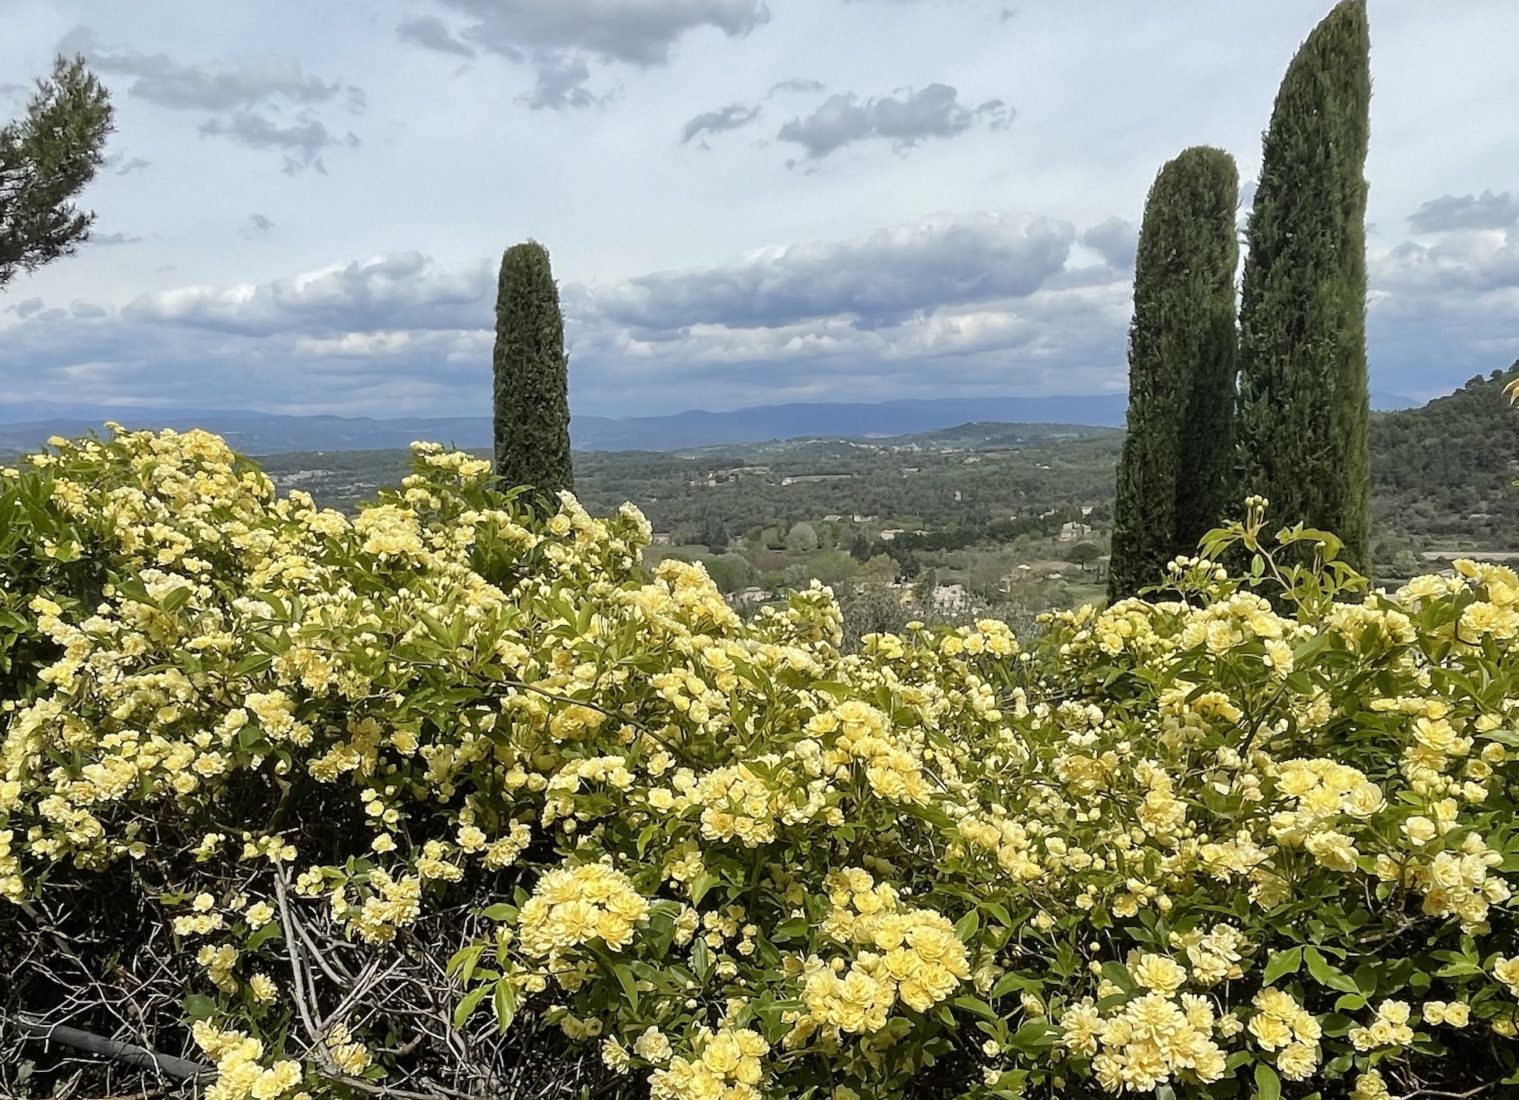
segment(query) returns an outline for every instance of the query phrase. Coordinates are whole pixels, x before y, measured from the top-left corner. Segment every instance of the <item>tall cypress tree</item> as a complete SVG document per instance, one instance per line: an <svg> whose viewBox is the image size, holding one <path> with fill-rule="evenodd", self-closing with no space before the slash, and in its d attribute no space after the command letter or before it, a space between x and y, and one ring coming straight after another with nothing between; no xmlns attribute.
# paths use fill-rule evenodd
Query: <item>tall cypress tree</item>
<svg viewBox="0 0 1519 1100"><path fill-rule="evenodd" d="M1344 559L1362 571L1366 567L1370 473L1368 445L1369 400L1365 338L1365 163L1369 130L1369 33L1364 0L1344 0L1314 29L1291 62L1279 90L1264 144L1260 179L1248 227L1241 314L1240 432L1245 489L1270 498L1272 514L1284 523L1302 522L1337 533L1345 541Z"/></svg>
<svg viewBox="0 0 1519 1100"><path fill-rule="evenodd" d="M1118 472L1109 590L1115 600L1163 578L1166 563L1178 554L1194 552L1199 538L1217 523L1228 503L1233 460L1236 348L1234 277L1238 255L1235 226L1239 176L1230 155L1210 147L1192 147L1163 166L1149 192L1139 237L1129 342L1130 396L1127 431Z"/></svg>
<svg viewBox="0 0 1519 1100"><path fill-rule="evenodd" d="M494 434L496 475L502 487L529 486L547 496L573 487L567 388L567 369L562 314L547 252L538 242L530 241L509 248L504 254L499 275L494 356Z"/></svg>

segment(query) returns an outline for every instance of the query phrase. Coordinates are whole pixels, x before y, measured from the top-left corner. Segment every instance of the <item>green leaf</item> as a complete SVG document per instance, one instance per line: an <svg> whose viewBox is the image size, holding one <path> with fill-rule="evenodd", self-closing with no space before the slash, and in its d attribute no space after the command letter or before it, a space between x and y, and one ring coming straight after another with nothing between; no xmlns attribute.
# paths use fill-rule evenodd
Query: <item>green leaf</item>
<svg viewBox="0 0 1519 1100"><path fill-rule="evenodd" d="M481 985L467 994L456 1008L453 1015L453 1025L455 1030L461 1029L465 1021L486 996L492 992L491 986Z"/></svg>
<svg viewBox="0 0 1519 1100"><path fill-rule="evenodd" d="M1008 909L1002 904L990 901L983 903L982 908L998 919L1003 928L1009 929L1013 928L1015 923Z"/></svg>
<svg viewBox="0 0 1519 1100"><path fill-rule="evenodd" d="M501 978L494 984L493 1008L498 1027L503 1034L510 1025L515 1015L517 1004L517 996L516 991L507 978ZM489 988L482 986L482 990Z"/></svg>
<svg viewBox="0 0 1519 1100"><path fill-rule="evenodd" d="M273 658L270 654L261 652L246 656L233 667L233 675L240 676L265 668L272 664Z"/></svg>
<svg viewBox="0 0 1519 1100"><path fill-rule="evenodd" d="M1043 1019L1032 1019L1024 1023L1009 1039L1009 1045L1028 1052L1044 1050L1054 1045L1061 1030Z"/></svg>
<svg viewBox="0 0 1519 1100"><path fill-rule="evenodd" d="M193 1021L206 1020L217 1012L217 1004L213 999L203 994L191 994L184 999L183 1006L186 1017Z"/></svg>
<svg viewBox="0 0 1519 1100"><path fill-rule="evenodd" d="M1303 956L1303 950L1301 946L1274 952L1268 961L1264 971L1263 983L1270 986L1280 977L1297 972L1301 967Z"/></svg>
<svg viewBox="0 0 1519 1100"><path fill-rule="evenodd" d="M1101 969L1101 975L1125 993L1134 992L1135 984L1126 967L1117 961L1109 961L1102 964Z"/></svg>
<svg viewBox="0 0 1519 1100"><path fill-rule="evenodd" d="M957 1006L984 1017L989 1020L996 1021L1001 1019L998 1013L987 1003L975 997L968 995L955 997L952 1003Z"/></svg>
<svg viewBox="0 0 1519 1100"><path fill-rule="evenodd" d="M636 844L637 852L640 857L644 855L649 843L663 831L663 827L658 824L651 824L644 827L639 834Z"/></svg>
<svg viewBox="0 0 1519 1100"><path fill-rule="evenodd" d="M252 933L246 942L245 949L250 952L256 950L265 943L282 936L281 926L271 921Z"/></svg>
<svg viewBox="0 0 1519 1100"><path fill-rule="evenodd" d="M1319 984L1347 993L1358 993L1359 989L1354 979L1328 962L1317 948L1310 946L1304 949L1303 956L1310 974Z"/></svg>
<svg viewBox="0 0 1519 1100"><path fill-rule="evenodd" d="M1036 980L1014 972L1010 972L1002 976L993 988L990 995L995 1000L1015 990L1032 992L1037 995L1042 991L1041 984Z"/></svg>
<svg viewBox="0 0 1519 1100"><path fill-rule="evenodd" d="M805 917L794 917L782 922L775 927L770 936L771 940L778 943L805 938L810 927Z"/></svg>
<svg viewBox="0 0 1519 1100"><path fill-rule="evenodd" d="M976 910L971 910L955 924L955 930L957 937L963 942L969 942L979 929L980 924L979 915Z"/></svg>
<svg viewBox="0 0 1519 1100"><path fill-rule="evenodd" d="M1256 1065L1254 1075L1256 1090L1255 1094L1256 1100L1280 1100L1281 1094L1281 1083L1277 1072L1270 1066L1263 1062Z"/></svg>
<svg viewBox="0 0 1519 1100"><path fill-rule="evenodd" d="M639 1000L635 976L629 966L625 964L614 965L613 971L627 998L631 1011L637 1013Z"/></svg>
<svg viewBox="0 0 1519 1100"><path fill-rule="evenodd" d="M173 588L160 599L160 608L166 612L171 612L176 610L187 602L193 593L193 589L184 585Z"/></svg>
<svg viewBox="0 0 1519 1100"><path fill-rule="evenodd" d="M451 976L458 977L461 982L467 983L472 975L485 948L479 943L462 949L453 956L447 965L446 971Z"/></svg>

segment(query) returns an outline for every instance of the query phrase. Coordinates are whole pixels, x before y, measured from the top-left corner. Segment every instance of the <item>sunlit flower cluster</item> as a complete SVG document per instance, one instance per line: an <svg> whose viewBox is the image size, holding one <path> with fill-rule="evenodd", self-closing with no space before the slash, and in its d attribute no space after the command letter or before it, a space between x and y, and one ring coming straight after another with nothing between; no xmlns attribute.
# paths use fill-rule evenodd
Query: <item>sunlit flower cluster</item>
<svg viewBox="0 0 1519 1100"><path fill-rule="evenodd" d="M902 908L898 893L887 884L876 884L869 873L857 867L830 874L827 884L831 908L823 926L823 935L842 944L854 944L863 948L851 960L839 955L827 960L814 956L807 961L802 997L810 1015L793 1042L816 1025L856 1033L880 1031L897 1001L920 1013L949 996L969 974L967 954L951 923L937 911Z"/></svg>
<svg viewBox="0 0 1519 1100"><path fill-rule="evenodd" d="M532 896L523 906L519 917L521 949L530 956L545 957L560 955L593 939L616 951L630 944L636 926L648 916L648 901L638 893L626 875L600 862L551 871L539 879Z"/></svg>

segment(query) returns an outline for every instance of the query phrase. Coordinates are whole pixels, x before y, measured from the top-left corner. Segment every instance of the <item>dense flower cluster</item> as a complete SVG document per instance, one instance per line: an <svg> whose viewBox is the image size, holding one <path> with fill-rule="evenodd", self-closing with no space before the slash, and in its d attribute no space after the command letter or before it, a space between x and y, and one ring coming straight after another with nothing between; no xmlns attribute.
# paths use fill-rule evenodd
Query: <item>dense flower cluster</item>
<svg viewBox="0 0 1519 1100"><path fill-rule="evenodd" d="M868 872L856 867L830 875L826 883L831 908L822 928L824 935L838 942L865 947L851 962L838 955L826 962L815 955L806 962L802 998L809 1014L786 1039L793 1045L810 1036L818 1026L850 1033L875 1032L884 1028L897 1001L920 1013L948 997L969 974L965 947L946 917L927 909L902 909L897 891L886 884L877 885Z"/></svg>
<svg viewBox="0 0 1519 1100"><path fill-rule="evenodd" d="M313 994L321 970L291 966L305 927L326 921L372 981L428 952L458 1029L546 1021L665 1100L896 1096L916 1088L968 1098L1139 1092L1199 1097L1226 1082L1372 1100L1433 1083L1495 1087L1516 1070L1519 958L1512 889L1519 862L1519 581L1509 569L1469 562L1390 592L1339 585L1333 570L1281 575L1286 595L1231 577L1211 560L1178 561L1162 597L1050 615L1044 637L1021 644L1001 622L867 637L855 654L840 650L838 608L821 586L742 622L696 565L642 568L649 527L634 508L595 520L567 496L545 517L492 490L485 462L418 444L413 475L352 518L287 494L209 434L121 433L109 441L60 442L0 478L0 909L25 931L32 901L126 890L134 936L172 940L188 1017L152 1038L215 1063L217 1100L290 1100L398 1078L452 1048L421 1043L382 1004ZM0 964L24 997L49 998L47 978L0 941Z"/></svg>
<svg viewBox="0 0 1519 1100"><path fill-rule="evenodd" d="M616 951L631 943L635 926L647 917L649 906L625 874L603 864L590 864L578 867L554 869L540 878L531 897L522 907L518 918L520 950L533 957L546 958L559 956L578 945L595 940Z"/></svg>

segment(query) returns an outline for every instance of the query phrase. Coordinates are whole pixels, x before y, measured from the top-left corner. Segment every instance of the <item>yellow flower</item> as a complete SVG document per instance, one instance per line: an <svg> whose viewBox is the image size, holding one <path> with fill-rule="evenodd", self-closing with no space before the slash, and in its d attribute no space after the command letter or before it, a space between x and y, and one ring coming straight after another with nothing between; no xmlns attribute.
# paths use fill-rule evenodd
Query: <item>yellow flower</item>
<svg viewBox="0 0 1519 1100"><path fill-rule="evenodd" d="M1142 987L1169 994L1179 989L1186 979L1186 970L1169 957L1152 954L1144 954L1130 970L1135 980Z"/></svg>
<svg viewBox="0 0 1519 1100"><path fill-rule="evenodd" d="M1318 1066L1318 1057L1315 1048L1300 1042L1292 1042L1285 1047L1277 1054L1277 1067L1283 1077L1293 1081L1307 1080Z"/></svg>

